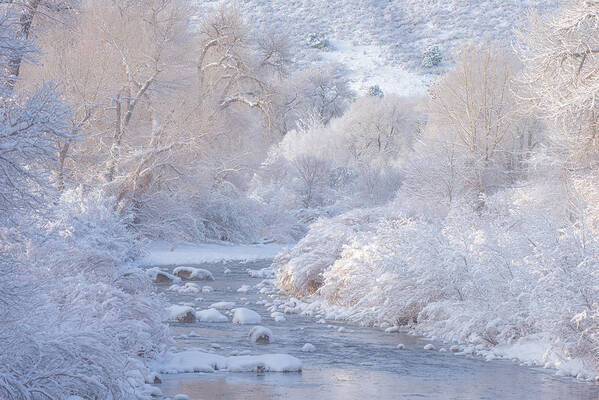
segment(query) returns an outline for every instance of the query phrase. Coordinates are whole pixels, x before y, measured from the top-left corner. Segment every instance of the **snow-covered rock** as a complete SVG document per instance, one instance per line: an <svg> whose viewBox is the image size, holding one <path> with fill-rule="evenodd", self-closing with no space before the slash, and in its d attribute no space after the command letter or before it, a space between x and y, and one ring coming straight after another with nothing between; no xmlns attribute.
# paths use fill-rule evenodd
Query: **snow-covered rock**
<svg viewBox="0 0 599 400"><path fill-rule="evenodd" d="M265 354L267 355L249 356L243 356L229 357L227 360L227 370L231 372L301 372L302 368L302 364L300 360L292 356L285 354Z"/></svg>
<svg viewBox="0 0 599 400"><path fill-rule="evenodd" d="M173 305L168 308L169 316L169 320L174 321L185 323L191 323L196 322L196 316L192 307L180 305Z"/></svg>
<svg viewBox="0 0 599 400"><path fill-rule="evenodd" d="M191 282L188 282L183 285L171 285L168 289L169 291L173 291L182 294L192 294L199 293L200 289L197 285Z"/></svg>
<svg viewBox="0 0 599 400"><path fill-rule="evenodd" d="M255 278L271 278L275 277L276 272L274 268L263 268L259 270L257 270L247 269L247 272L250 277Z"/></svg>
<svg viewBox="0 0 599 400"><path fill-rule="evenodd" d="M214 278L211 272L207 270L203 269L185 266L181 266L173 269L173 274L178 277L185 280L208 280L212 281Z"/></svg>
<svg viewBox="0 0 599 400"><path fill-rule="evenodd" d="M203 286L201 291L204 293L208 293L214 291L214 289L210 286Z"/></svg>
<svg viewBox="0 0 599 400"><path fill-rule="evenodd" d="M217 310L211 307L210 309L198 311L196 313L196 317L198 321L203 322L228 322L228 318Z"/></svg>
<svg viewBox="0 0 599 400"><path fill-rule="evenodd" d="M171 283L180 281L181 279L165 271L163 271L156 267L146 269L146 275L151 279L153 283L161 284L162 283Z"/></svg>
<svg viewBox="0 0 599 400"><path fill-rule="evenodd" d="M237 292L240 293L247 293L249 291L250 287L249 285L242 285L241 287L237 289Z"/></svg>
<svg viewBox="0 0 599 400"><path fill-rule="evenodd" d="M281 322L286 320L286 318L283 313L279 312L272 312L271 315L275 322Z"/></svg>
<svg viewBox="0 0 599 400"><path fill-rule="evenodd" d="M257 324L261 323L261 316L254 311L246 308L237 308L232 311L234 312L232 322L236 324Z"/></svg>
<svg viewBox="0 0 599 400"><path fill-rule="evenodd" d="M218 310L230 310L234 308L235 307L235 303L233 302L218 302L210 305L210 309L211 308Z"/></svg>
<svg viewBox="0 0 599 400"><path fill-rule="evenodd" d="M429 343L430 344L425 345L424 348L426 350L434 350L437 348L434 345Z"/></svg>
<svg viewBox="0 0 599 400"><path fill-rule="evenodd" d="M395 333L399 332L400 329L399 326L392 326L385 329L385 333Z"/></svg>
<svg viewBox="0 0 599 400"><path fill-rule="evenodd" d="M302 352L314 352L315 350L315 346L310 343L306 343L301 349Z"/></svg>
<svg viewBox="0 0 599 400"><path fill-rule="evenodd" d="M248 335L251 342L259 344L270 344L273 340L273 335L271 330L262 326L254 326L250 331Z"/></svg>
<svg viewBox="0 0 599 400"><path fill-rule="evenodd" d="M405 345L400 343L401 344L399 344L395 347L400 350L404 350L405 349Z"/></svg>
<svg viewBox="0 0 599 400"><path fill-rule="evenodd" d="M169 352L160 360L152 362L152 366L161 373L166 374L200 372L213 372L216 370L226 370L232 372L300 372L302 369L302 364L300 360L292 356L285 354L270 354L251 356L247 355L226 357L198 350L186 350L186 351L175 353Z"/></svg>

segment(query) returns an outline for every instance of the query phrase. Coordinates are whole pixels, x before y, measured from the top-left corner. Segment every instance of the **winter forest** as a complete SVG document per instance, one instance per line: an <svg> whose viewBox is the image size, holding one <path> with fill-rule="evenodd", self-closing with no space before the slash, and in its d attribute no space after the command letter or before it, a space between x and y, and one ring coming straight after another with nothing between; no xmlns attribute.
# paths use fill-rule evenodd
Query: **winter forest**
<svg viewBox="0 0 599 400"><path fill-rule="evenodd" d="M236 396L211 391L210 376L244 372L241 379L258 374L303 371L304 381L326 353L314 326L341 343L366 335L379 346L393 340L381 360L388 362L429 355L440 363L484 363L476 368L542 369L552 380L543 397L534 397L534 381L519 396L484 398L594 399L599 392L599 286L599 0L461 2L457 1L260 0L218 1L164 0L0 0L0 400L238 399L303 398L299 394ZM204 395L187 392L175 382L187 373ZM368 392L355 393L313 398L369 398ZM429 398L482 398L481 393L453 397L428 393Z"/></svg>

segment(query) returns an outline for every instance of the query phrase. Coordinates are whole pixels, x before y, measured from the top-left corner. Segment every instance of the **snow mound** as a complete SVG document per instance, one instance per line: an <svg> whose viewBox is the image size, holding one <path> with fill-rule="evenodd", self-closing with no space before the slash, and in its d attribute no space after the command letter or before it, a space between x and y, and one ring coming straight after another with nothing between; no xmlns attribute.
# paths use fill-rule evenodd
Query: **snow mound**
<svg viewBox="0 0 599 400"><path fill-rule="evenodd" d="M245 308L237 308L233 310L234 312L232 322L236 324L257 324L261 323L261 318L259 314L252 310Z"/></svg>
<svg viewBox="0 0 599 400"><path fill-rule="evenodd" d="M146 275L155 283L168 283L179 282L181 279L165 271L160 270L157 266L146 270Z"/></svg>
<svg viewBox="0 0 599 400"><path fill-rule="evenodd" d="M180 305L173 305L168 308L169 316L169 320L174 321L186 323L192 323L196 321L196 316L192 307Z"/></svg>
<svg viewBox="0 0 599 400"><path fill-rule="evenodd" d="M213 281L214 277L210 271L203 269L185 266L181 266L174 269L173 274L178 277L185 280L208 280Z"/></svg>
<svg viewBox="0 0 599 400"><path fill-rule="evenodd" d="M315 350L315 346L310 343L306 343L301 349L302 352L314 352Z"/></svg>
<svg viewBox="0 0 599 400"><path fill-rule="evenodd" d="M228 322L228 318L217 310L211 307L210 309L198 311L195 314L198 321L203 322Z"/></svg>
<svg viewBox="0 0 599 400"><path fill-rule="evenodd" d="M434 350L437 348L432 344L428 344L424 346L424 350Z"/></svg>
<svg viewBox="0 0 599 400"><path fill-rule="evenodd" d="M213 372L217 370L225 370L231 372L301 372L302 368L301 360L286 354L270 354L251 356L247 355L226 357L198 350L188 350L177 353L168 352L161 360L153 362L153 367L161 373L168 374L202 372Z"/></svg>
<svg viewBox="0 0 599 400"><path fill-rule="evenodd" d="M237 292L240 293L247 293L249 291L250 287L249 285L242 285L241 287L237 289Z"/></svg>
<svg viewBox="0 0 599 400"><path fill-rule="evenodd" d="M211 304L210 307L211 308L218 310L230 310L234 308L235 307L235 303L233 302L226 302L222 301L224 302L219 302Z"/></svg>
<svg viewBox="0 0 599 400"><path fill-rule="evenodd" d="M172 285L167 289L170 291L174 291L181 294L193 294L197 293L201 290L200 289L196 284L189 282L184 285Z"/></svg>
<svg viewBox="0 0 599 400"><path fill-rule="evenodd" d="M249 269L246 270L249 276L253 278L260 278L264 279L269 278L273 278L275 277L276 271L274 268L270 267L271 268L263 268L259 270L255 270Z"/></svg>
<svg viewBox="0 0 599 400"><path fill-rule="evenodd" d="M272 312L271 315L275 322L282 322L286 320L286 319L283 313L279 312Z"/></svg>
<svg viewBox="0 0 599 400"><path fill-rule="evenodd" d="M271 330L262 326L254 326L250 331L248 335L251 342L259 344L270 344L273 340L273 335Z"/></svg>
<svg viewBox="0 0 599 400"><path fill-rule="evenodd" d="M265 354L267 355L249 356L239 356L229 357L227 360L227 369L231 372L301 372L302 368L302 364L300 360L292 356L285 354Z"/></svg>

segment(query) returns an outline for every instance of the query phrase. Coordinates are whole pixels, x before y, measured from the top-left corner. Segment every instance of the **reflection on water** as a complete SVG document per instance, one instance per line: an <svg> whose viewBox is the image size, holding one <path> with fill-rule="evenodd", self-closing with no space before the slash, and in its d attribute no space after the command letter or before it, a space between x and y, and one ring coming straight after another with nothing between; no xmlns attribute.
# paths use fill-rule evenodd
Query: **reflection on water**
<svg viewBox="0 0 599 400"><path fill-rule="evenodd" d="M197 400L255 400L278 399L299 400L430 399L467 399L552 400L570 399L593 400L599 399L599 385L577 382L573 379L556 377L550 371L521 367L509 361L484 361L476 358L423 350L425 341L402 334L386 334L380 330L347 326L344 332L315 323L313 319L296 315L288 315L285 322L275 323L265 308L254 303L268 296L257 294L255 288L245 295L235 292L242 284L258 284L261 279L250 279L245 272L246 268L256 269L269 265L263 262L248 264L231 263L201 266L214 272L216 281L209 283L215 291L193 295L184 295L166 292L172 303L194 302L198 308L207 308L212 302L231 301L259 312L263 319L262 324L272 329L276 341L269 345L257 345L249 342L246 337L250 327L223 323L174 324L172 328L175 335L185 335L193 331L199 336L178 338L176 347L212 349L214 343L218 345L217 353L224 355L243 350L256 354L282 352L301 358L305 368L301 374L269 373L265 374L216 372L215 373L163 375L160 387L166 395L183 393ZM303 353L299 350L308 341L316 346L315 353ZM394 347L399 343L404 343L407 350L398 350ZM225 268L232 270L232 274L223 274Z"/></svg>

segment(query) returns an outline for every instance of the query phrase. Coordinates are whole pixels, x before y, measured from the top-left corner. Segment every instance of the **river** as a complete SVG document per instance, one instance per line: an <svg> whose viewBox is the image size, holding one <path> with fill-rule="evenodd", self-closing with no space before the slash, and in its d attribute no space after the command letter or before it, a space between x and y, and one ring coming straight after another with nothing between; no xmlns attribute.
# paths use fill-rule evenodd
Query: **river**
<svg viewBox="0 0 599 400"><path fill-rule="evenodd" d="M250 343L247 335L252 326L228 323L172 323L171 328L176 340L176 349L205 348L225 356L242 352L254 354L287 353L302 360L304 370L300 373L237 373L218 371L213 373L161 374L162 383L157 385L165 395L185 394L196 400L236 399L251 400L283 399L290 400L314 400L327 399L350 400L379 399L505 399L516 400L599 399L599 385L556 376L552 370L524 367L508 360L486 361L476 357L422 349L430 341L403 333L386 333L379 329L359 327L337 322L317 323L316 319L296 314L286 315L286 321L275 322L261 301L273 301L273 294L260 293L255 287L263 279L249 277L246 270L269 267L269 260L248 263L234 262L196 265L212 272L216 280L208 282L195 282L200 286L209 285L214 291L191 294L181 294L167 290L169 284L157 285L172 304L192 303L197 310L208 308L210 304L223 301L235 302L237 307L246 307L259 313L263 319L261 325L272 329L274 342L266 345ZM301 352L304 343L312 343L315 348L315 352ZM251 286L247 293L236 292L243 285ZM401 343L406 347L402 350L395 348ZM173 267L160 267L172 272Z"/></svg>

